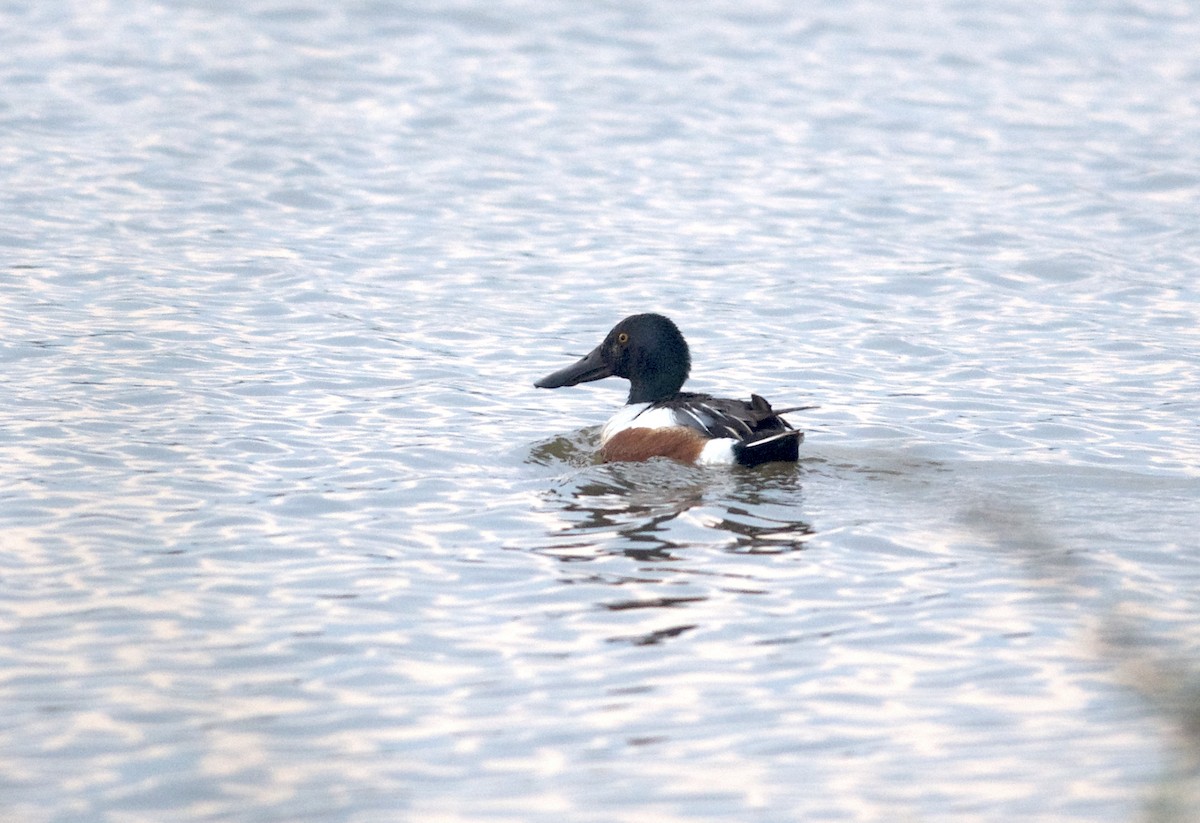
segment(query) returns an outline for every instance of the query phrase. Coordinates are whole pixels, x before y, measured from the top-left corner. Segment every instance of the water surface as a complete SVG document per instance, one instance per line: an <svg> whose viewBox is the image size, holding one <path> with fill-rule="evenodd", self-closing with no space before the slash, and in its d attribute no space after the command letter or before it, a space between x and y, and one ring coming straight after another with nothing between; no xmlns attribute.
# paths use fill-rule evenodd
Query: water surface
<svg viewBox="0 0 1200 823"><path fill-rule="evenodd" d="M1194 820L1200 388L1200 171L1200 16L1186 3L968 3L662 4L295 2L0 5L0 362L0 577L0 809L13 821L763 820ZM593 346L620 316L653 309L673 316L693 344L693 389L820 407L793 417L808 433L800 464L750 471L594 463L597 428L625 397L620 381L546 393L531 382Z"/></svg>

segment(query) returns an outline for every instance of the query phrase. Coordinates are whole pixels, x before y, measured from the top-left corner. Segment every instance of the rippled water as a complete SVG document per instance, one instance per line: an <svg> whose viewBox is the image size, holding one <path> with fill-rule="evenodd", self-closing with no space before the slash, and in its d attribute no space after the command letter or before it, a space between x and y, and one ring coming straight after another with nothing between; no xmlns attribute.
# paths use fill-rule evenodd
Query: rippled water
<svg viewBox="0 0 1200 823"><path fill-rule="evenodd" d="M0 4L0 362L0 812L11 821L760 820L1193 820L1197 801L1200 418L1200 16L1188 2L830 4L707 4L72 3ZM820 407L793 417L808 433L800 466L727 471L593 463L598 426L625 397L620 381L546 393L531 382L590 348L621 315L652 309L672 315L693 344L693 388Z"/></svg>

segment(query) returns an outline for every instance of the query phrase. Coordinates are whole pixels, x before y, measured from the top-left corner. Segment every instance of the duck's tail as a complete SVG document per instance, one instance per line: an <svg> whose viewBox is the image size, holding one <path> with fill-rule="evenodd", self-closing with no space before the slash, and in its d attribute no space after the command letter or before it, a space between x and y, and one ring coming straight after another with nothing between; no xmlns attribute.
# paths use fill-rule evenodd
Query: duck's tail
<svg viewBox="0 0 1200 823"><path fill-rule="evenodd" d="M755 466L771 462L797 462L799 455L799 445L804 437L804 432L789 429L785 431L772 433L760 438L740 443L734 447L735 459L738 464L746 466Z"/></svg>

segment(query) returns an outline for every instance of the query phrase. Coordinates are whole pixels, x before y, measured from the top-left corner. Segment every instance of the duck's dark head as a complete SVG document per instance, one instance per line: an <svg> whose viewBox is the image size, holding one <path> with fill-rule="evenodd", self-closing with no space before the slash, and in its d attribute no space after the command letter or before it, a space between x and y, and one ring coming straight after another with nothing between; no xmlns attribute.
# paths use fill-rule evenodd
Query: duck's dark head
<svg viewBox="0 0 1200 823"><path fill-rule="evenodd" d="M654 402L668 398L679 392L690 371L690 356L687 343L673 322L663 315L650 313L629 316L615 326L600 345L576 363L553 373L534 384L541 388L558 388L615 376L628 379L631 385L628 403Z"/></svg>

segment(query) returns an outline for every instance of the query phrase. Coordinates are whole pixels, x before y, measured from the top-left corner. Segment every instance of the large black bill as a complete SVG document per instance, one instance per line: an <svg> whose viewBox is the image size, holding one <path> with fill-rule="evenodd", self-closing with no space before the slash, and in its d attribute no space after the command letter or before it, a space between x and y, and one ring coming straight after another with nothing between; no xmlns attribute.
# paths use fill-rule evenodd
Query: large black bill
<svg viewBox="0 0 1200 823"><path fill-rule="evenodd" d="M604 362L600 346L576 363L554 372L535 383L535 387L550 389L576 385L580 383L598 380L612 375L612 368Z"/></svg>

